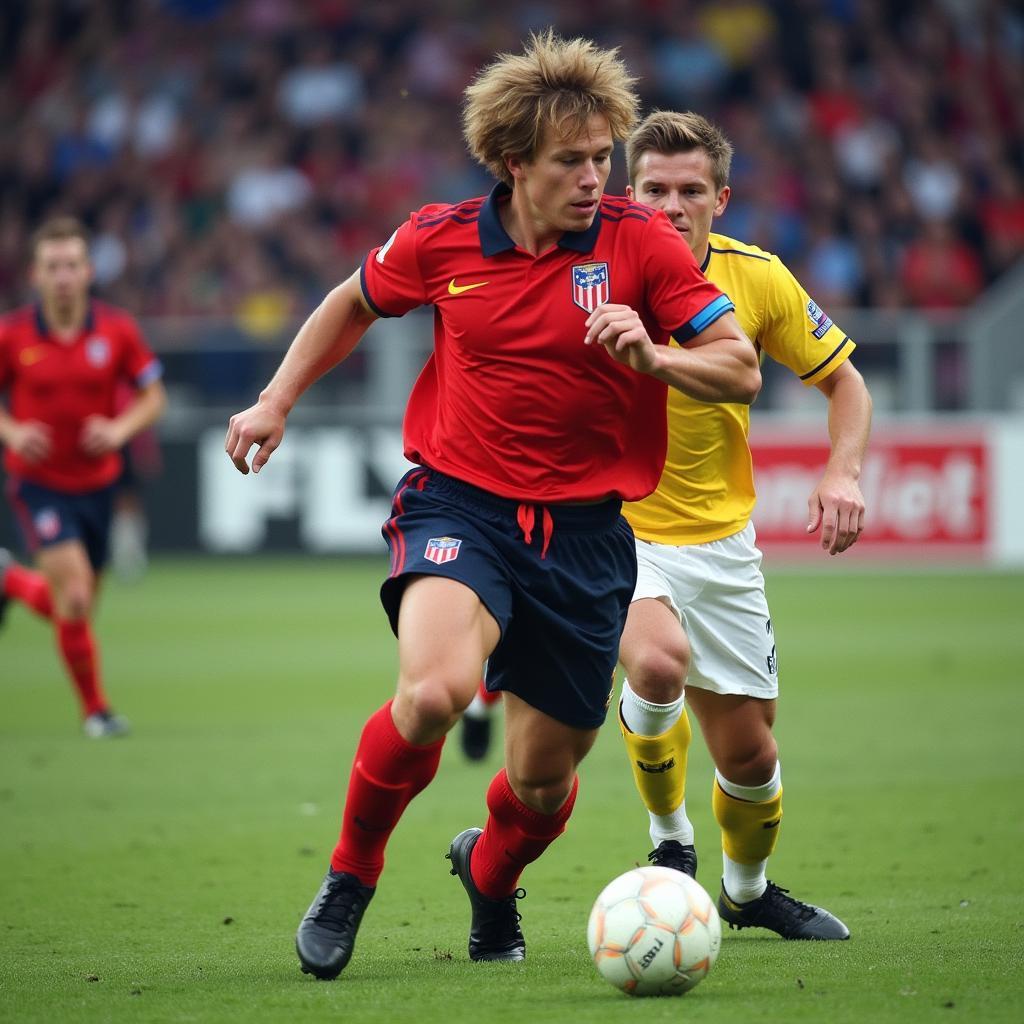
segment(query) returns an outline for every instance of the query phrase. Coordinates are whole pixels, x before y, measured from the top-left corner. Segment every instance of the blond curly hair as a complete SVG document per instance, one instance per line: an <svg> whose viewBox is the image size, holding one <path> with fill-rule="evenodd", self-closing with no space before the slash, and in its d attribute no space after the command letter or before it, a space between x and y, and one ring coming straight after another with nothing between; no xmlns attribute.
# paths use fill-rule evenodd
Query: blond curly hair
<svg viewBox="0 0 1024 1024"><path fill-rule="evenodd" d="M515 156L528 161L535 156L544 139L545 130L551 127L568 136L584 131L591 117L596 114L606 117L614 140L623 141L636 121L639 102L633 87L636 81L618 55L618 49L599 49L592 41L582 38L562 39L549 30L532 34L523 54L501 54L481 71L464 92L463 131L471 154L496 178L510 185L513 179L506 166L506 157Z"/></svg>

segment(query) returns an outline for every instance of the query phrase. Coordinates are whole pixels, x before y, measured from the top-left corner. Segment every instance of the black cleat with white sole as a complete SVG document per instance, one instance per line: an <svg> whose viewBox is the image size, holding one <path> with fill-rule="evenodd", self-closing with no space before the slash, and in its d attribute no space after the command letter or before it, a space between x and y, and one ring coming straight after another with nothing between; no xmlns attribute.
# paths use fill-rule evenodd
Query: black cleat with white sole
<svg viewBox="0 0 1024 1024"><path fill-rule="evenodd" d="M697 870L697 855L694 845L684 845L674 840L663 840L647 857L653 866L664 867L679 871L696 880Z"/></svg>
<svg viewBox="0 0 1024 1024"><path fill-rule="evenodd" d="M471 908L471 922L468 948L470 958L475 961L524 961L526 955L525 940L519 925L522 916L517 912L516 901L526 896L525 890L518 888L507 897L495 899L484 896L477 888L470 873L470 859L473 848L483 831L478 828L469 828L455 837L446 858L452 862L451 874L459 877L469 897Z"/></svg>
<svg viewBox="0 0 1024 1024"><path fill-rule="evenodd" d="M352 874L329 870L314 900L299 926L296 936L296 947L303 973L311 974L322 980L331 980L337 977L351 959L357 932L365 910L375 892L375 888L365 886Z"/></svg>
<svg viewBox="0 0 1024 1024"><path fill-rule="evenodd" d="M732 928L760 927L773 931L788 940L848 940L851 934L845 924L825 909L799 901L788 895L789 891L769 881L765 892L755 900L740 904L733 901L722 887L717 904L720 918Z"/></svg>

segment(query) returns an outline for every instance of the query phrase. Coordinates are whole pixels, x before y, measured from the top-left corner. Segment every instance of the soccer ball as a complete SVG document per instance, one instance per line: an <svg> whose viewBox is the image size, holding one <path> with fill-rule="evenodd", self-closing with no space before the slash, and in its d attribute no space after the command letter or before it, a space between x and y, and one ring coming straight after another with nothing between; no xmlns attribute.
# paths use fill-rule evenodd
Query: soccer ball
<svg viewBox="0 0 1024 1024"><path fill-rule="evenodd" d="M679 995L691 989L705 977L717 959L721 943L721 927L718 912L706 891L693 879L677 870L645 865L626 872L609 883L596 899L588 921L588 945L597 969L607 981L631 995Z"/></svg>

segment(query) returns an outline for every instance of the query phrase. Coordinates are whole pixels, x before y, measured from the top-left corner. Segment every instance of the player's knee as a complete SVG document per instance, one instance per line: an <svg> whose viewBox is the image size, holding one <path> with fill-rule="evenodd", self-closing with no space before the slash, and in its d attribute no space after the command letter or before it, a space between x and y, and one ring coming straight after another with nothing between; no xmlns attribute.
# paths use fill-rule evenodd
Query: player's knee
<svg viewBox="0 0 1024 1024"><path fill-rule="evenodd" d="M637 653L628 667L627 673L630 687L641 699L657 704L667 704L677 700L682 693L689 666L689 649L684 643L658 647L648 646Z"/></svg>
<svg viewBox="0 0 1024 1024"><path fill-rule="evenodd" d="M427 677L401 686L397 701L401 704L403 715L418 731L425 730L432 732L439 730L447 731L456 721L467 703L460 695L459 689L436 677Z"/></svg>
<svg viewBox="0 0 1024 1024"><path fill-rule="evenodd" d="M760 742L745 744L727 752L726 756L720 759L724 762L716 767L730 781L742 786L760 786L769 782L773 777L778 761L778 749L773 737L769 732Z"/></svg>
<svg viewBox="0 0 1024 1024"><path fill-rule="evenodd" d="M528 770L511 780L515 791L526 805L542 814L549 815L555 814L563 807L573 788L575 775L575 771L570 771L556 778L548 774Z"/></svg>
<svg viewBox="0 0 1024 1024"><path fill-rule="evenodd" d="M58 617L64 620L72 621L88 619L92 611L92 590L86 583L76 583L66 585L54 594L54 604Z"/></svg>

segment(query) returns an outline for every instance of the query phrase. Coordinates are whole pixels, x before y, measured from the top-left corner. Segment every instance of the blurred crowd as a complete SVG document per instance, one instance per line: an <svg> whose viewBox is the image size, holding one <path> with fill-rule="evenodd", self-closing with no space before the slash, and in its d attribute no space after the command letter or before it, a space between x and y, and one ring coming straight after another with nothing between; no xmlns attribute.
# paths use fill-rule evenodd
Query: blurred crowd
<svg viewBox="0 0 1024 1024"><path fill-rule="evenodd" d="M276 334L283 323L305 313L418 205L482 194L492 182L466 157L459 122L461 91L479 66L497 51L516 50L531 29L547 27L619 47L636 75L645 106L698 110L722 124L734 142L733 199L718 229L780 253L822 306L955 307L966 305L1024 253L1024 11L1011 0L532 0L506 5L462 0L62 0L5 0L0 13L0 117L0 309L24 300L27 238L40 219L60 211L80 215L93 230L97 285L102 295L139 313L228 315L252 339ZM620 192L625 184L621 155L609 191Z"/></svg>

